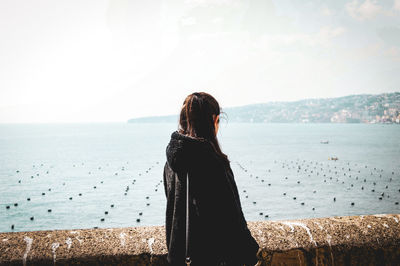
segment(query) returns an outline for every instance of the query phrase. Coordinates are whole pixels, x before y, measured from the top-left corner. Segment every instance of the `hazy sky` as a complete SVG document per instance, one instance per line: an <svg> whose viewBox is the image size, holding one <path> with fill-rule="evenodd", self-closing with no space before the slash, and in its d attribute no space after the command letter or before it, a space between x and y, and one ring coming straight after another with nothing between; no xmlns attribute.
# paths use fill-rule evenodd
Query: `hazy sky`
<svg viewBox="0 0 400 266"><path fill-rule="evenodd" d="M177 113L186 95L195 91L206 91L214 95L223 107L273 101L283 101L322 97L334 97L352 94L400 91L400 0L377 1L369 0L350 1L334 0L329 1L315 0L280 1L258 0L112 0L108 1L90 0L40 0L1 0L0 5L0 122L55 122L122 121L135 117Z"/></svg>

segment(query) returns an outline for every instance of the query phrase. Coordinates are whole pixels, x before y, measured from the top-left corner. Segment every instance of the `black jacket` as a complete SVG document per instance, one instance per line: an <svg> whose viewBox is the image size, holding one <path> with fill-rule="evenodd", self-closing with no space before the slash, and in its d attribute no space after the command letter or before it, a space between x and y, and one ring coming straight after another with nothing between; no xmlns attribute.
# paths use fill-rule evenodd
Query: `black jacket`
<svg viewBox="0 0 400 266"><path fill-rule="evenodd" d="M257 253L259 246L248 229L242 210L238 192L231 167L218 157L210 142L206 140L198 140L181 134L176 131L171 134L171 139L166 149L167 161L164 168L164 187L167 200L166 215L166 240L168 251L167 261L173 265L183 265L185 256L186 214L186 173L189 172L189 190L190 194L189 205L190 212L189 225L189 252L193 261L192 265L213 265L222 260L232 264L253 265L257 263Z"/></svg>

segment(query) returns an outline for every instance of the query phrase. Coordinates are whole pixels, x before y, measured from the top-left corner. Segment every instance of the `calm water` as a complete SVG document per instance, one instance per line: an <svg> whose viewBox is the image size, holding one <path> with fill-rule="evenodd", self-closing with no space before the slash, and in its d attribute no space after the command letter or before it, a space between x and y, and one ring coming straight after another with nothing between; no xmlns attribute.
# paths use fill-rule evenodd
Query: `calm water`
<svg viewBox="0 0 400 266"><path fill-rule="evenodd" d="M29 231L34 230L163 225L166 204L162 179L163 166L165 162L165 149L175 124L116 124L78 124L0 125L0 231ZM221 124L219 136L222 149L230 157L245 216L248 221L290 219L339 215L355 215L400 212L400 181L400 125L336 124ZM338 157L339 161L331 161L328 157ZM329 144L320 144L324 140L329 140Z"/></svg>

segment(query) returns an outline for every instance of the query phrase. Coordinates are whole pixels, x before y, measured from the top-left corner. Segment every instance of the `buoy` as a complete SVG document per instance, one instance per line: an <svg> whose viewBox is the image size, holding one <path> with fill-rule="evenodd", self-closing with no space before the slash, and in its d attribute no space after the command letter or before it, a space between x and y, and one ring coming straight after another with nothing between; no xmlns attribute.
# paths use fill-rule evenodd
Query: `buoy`
<svg viewBox="0 0 400 266"><path fill-rule="evenodd" d="M102 223L105 219L103 218L101 218Z"/></svg>
<svg viewBox="0 0 400 266"><path fill-rule="evenodd" d="M14 230L14 225L11 225L11 230Z"/></svg>
<svg viewBox="0 0 400 266"><path fill-rule="evenodd" d="M10 209L10 206L6 206L6 209Z"/></svg>
<svg viewBox="0 0 400 266"><path fill-rule="evenodd" d="M138 218L137 217L136 222L140 222L140 219Z"/></svg>
<svg viewBox="0 0 400 266"><path fill-rule="evenodd" d="M110 205L111 207L112 209L114 206L114 204Z"/></svg>
<svg viewBox="0 0 400 266"><path fill-rule="evenodd" d="M30 216L30 220L33 221L34 219L33 215L31 218Z"/></svg>
<svg viewBox="0 0 400 266"><path fill-rule="evenodd" d="M27 197L27 201L30 201L32 199L28 198Z"/></svg>
<svg viewBox="0 0 400 266"><path fill-rule="evenodd" d="M108 213L108 211L105 211L105 215L109 214Z"/></svg>

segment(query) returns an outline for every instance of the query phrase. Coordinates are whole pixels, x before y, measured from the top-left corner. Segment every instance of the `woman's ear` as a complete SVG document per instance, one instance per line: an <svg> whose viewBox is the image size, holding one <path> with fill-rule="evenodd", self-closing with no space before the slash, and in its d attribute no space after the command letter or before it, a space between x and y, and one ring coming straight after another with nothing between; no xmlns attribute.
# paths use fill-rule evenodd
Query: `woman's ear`
<svg viewBox="0 0 400 266"><path fill-rule="evenodd" d="M214 114L213 116L213 120L215 125L217 125L219 122L219 115L215 116Z"/></svg>
<svg viewBox="0 0 400 266"><path fill-rule="evenodd" d="M219 115L215 116L216 115L213 115L214 123L215 130L215 134L217 134L219 126Z"/></svg>

